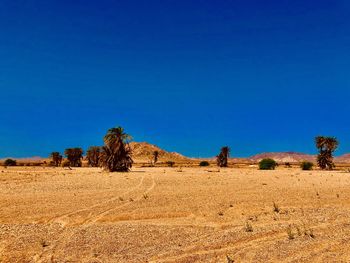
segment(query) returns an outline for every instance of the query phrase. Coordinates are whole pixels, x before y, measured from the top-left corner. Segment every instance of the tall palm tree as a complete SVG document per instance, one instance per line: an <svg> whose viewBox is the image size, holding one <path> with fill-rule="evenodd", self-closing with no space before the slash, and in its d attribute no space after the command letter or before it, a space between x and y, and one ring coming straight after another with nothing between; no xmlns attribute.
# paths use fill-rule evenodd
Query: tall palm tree
<svg viewBox="0 0 350 263"><path fill-rule="evenodd" d="M97 146L90 146L88 150L87 149L86 158L88 160L88 164L92 167L98 167L99 165L100 158L101 152L101 147Z"/></svg>
<svg viewBox="0 0 350 263"><path fill-rule="evenodd" d="M218 156L216 156L217 160L217 165L220 167L227 167L228 165L228 159L230 152L230 148L227 146L223 146L225 147L222 147L220 152Z"/></svg>
<svg viewBox="0 0 350 263"><path fill-rule="evenodd" d="M131 140L131 136L125 133L122 127L110 128L107 133L104 137L104 144L106 144L102 147L101 158L101 164L103 168L111 172L128 172L132 166L133 161L132 158L132 152L128 142Z"/></svg>
<svg viewBox="0 0 350 263"><path fill-rule="evenodd" d="M319 153L317 157L317 162L319 167L324 170L325 169L332 170L335 166L333 160L333 152L337 149L339 144L338 140L334 137L330 137L318 136L315 139L315 144L319 151Z"/></svg>

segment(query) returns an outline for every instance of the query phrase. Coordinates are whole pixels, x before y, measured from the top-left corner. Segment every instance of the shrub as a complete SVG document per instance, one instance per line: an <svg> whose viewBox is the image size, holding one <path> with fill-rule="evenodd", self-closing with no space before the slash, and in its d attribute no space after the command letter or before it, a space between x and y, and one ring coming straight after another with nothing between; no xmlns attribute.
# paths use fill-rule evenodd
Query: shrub
<svg viewBox="0 0 350 263"><path fill-rule="evenodd" d="M274 159L267 158L266 159L262 159L259 163L259 169L262 170L273 170L275 169L277 165L276 161L272 160Z"/></svg>
<svg viewBox="0 0 350 263"><path fill-rule="evenodd" d="M280 209L278 205L274 202L273 203L273 212L278 213L280 212Z"/></svg>
<svg viewBox="0 0 350 263"><path fill-rule="evenodd" d="M166 163L169 167L173 167L175 163L174 161L167 161Z"/></svg>
<svg viewBox="0 0 350 263"><path fill-rule="evenodd" d="M31 163L30 166L41 166L45 163L37 162L33 162L35 163Z"/></svg>
<svg viewBox="0 0 350 263"><path fill-rule="evenodd" d="M62 162L62 167L70 167L70 161L66 160Z"/></svg>
<svg viewBox="0 0 350 263"><path fill-rule="evenodd" d="M16 166L17 164L16 160L10 159L6 159L4 163L5 166Z"/></svg>
<svg viewBox="0 0 350 263"><path fill-rule="evenodd" d="M294 234L292 230L292 226L290 225L289 225L286 230L288 237L289 240L291 240L295 238Z"/></svg>
<svg viewBox="0 0 350 263"><path fill-rule="evenodd" d="M199 164L199 166L209 166L209 162L207 161L201 161Z"/></svg>
<svg viewBox="0 0 350 263"><path fill-rule="evenodd" d="M303 162L302 162L300 166L302 170L312 170L314 164L311 162L305 161Z"/></svg>
<svg viewBox="0 0 350 263"><path fill-rule="evenodd" d="M291 164L289 162L285 162L285 167L287 168L291 168Z"/></svg>
<svg viewBox="0 0 350 263"><path fill-rule="evenodd" d="M246 221L245 227L245 231L248 232L253 232L253 228L250 222L248 221Z"/></svg>

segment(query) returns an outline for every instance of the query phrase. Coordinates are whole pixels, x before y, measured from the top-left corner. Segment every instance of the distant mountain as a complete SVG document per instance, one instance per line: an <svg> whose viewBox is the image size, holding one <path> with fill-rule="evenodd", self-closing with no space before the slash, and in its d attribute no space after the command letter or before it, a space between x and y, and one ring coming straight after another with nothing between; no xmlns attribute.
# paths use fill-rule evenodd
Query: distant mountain
<svg viewBox="0 0 350 263"><path fill-rule="evenodd" d="M133 151L133 158L136 163L149 163L153 156L154 151L159 151L159 162L171 161L180 162L197 162L200 160L206 160L211 162L215 162L215 157L209 158L190 158L182 155L176 152L170 152L166 151L155 145L145 142L131 142L130 145ZM267 153L262 153L246 158L235 158L237 157L230 158L230 163L238 163L242 164L257 163L261 160L265 158L269 158L273 159L279 163L299 163L305 161L316 162L316 155L312 155L303 153L295 152L265 152ZM10 158L16 160L20 163L37 163L45 161L49 161L47 157L45 158L37 156L32 157L22 158ZM341 156L335 157L334 160L337 163L350 163L350 153ZM0 162L2 162L8 158L1 158Z"/></svg>
<svg viewBox="0 0 350 263"><path fill-rule="evenodd" d="M338 157L335 157L334 160L336 163L350 163L350 154L345 154Z"/></svg>
<svg viewBox="0 0 350 263"><path fill-rule="evenodd" d="M269 158L273 159L278 162L282 163L287 162L294 163L298 163L304 161L316 162L316 155L311 155L302 153L294 152L273 152L269 153L263 153L255 155L249 158L248 159L252 162L258 162L263 159L265 158Z"/></svg>

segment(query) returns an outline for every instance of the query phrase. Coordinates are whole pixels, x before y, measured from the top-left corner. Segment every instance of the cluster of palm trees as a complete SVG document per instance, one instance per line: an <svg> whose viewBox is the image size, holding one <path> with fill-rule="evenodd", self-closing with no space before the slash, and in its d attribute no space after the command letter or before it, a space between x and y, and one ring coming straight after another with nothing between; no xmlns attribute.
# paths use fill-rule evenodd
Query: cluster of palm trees
<svg viewBox="0 0 350 263"><path fill-rule="evenodd" d="M334 162L333 161L333 155L334 151L338 148L339 144L338 140L334 137L318 136L315 139L315 143L317 148L319 151L319 153L317 157L317 163L319 167L323 170L332 170L335 166ZM220 152L216 157L217 165L220 167L227 167L228 165L228 160L230 153L230 148L227 146L223 146L225 147L222 147Z"/></svg>
<svg viewBox="0 0 350 263"><path fill-rule="evenodd" d="M69 148L65 150L64 153L68 160L70 164L70 166L75 167L81 167L82 165L83 153L84 153L82 148Z"/></svg>
<svg viewBox="0 0 350 263"><path fill-rule="evenodd" d="M102 167L107 170L111 172L125 172L129 171L133 164L131 148L130 149L129 142L131 136L125 133L122 127L110 128L107 133L104 137L104 146L101 147L97 146L91 146L87 151L86 158L90 166L95 167ZM69 166L76 167L82 166L83 154L84 153L82 148L69 148L64 151L64 153L69 163ZM52 159L52 163L55 167L61 165L63 157L59 152L53 152L50 156Z"/></svg>
<svg viewBox="0 0 350 263"><path fill-rule="evenodd" d="M62 156L59 152L52 152L50 156L50 157L52 160L52 164L57 167L58 166L60 166L62 162L63 157Z"/></svg>
<svg viewBox="0 0 350 263"><path fill-rule="evenodd" d="M125 172L129 171L133 164L132 153L129 143L131 136L125 133L122 127L110 128L104 138L104 146L92 146L87 150L86 159L91 167L102 167L111 172ZM315 139L315 143L319 152L317 159L318 166L322 169L326 169L330 170L334 168L333 155L339 144L338 140L334 137L317 136ZM64 151L64 153L70 166L75 167L80 167L82 164L84 150L80 148L69 148ZM230 155L230 149L227 145L221 148L220 152L216 157L217 165L220 167L228 167L228 159ZM52 164L55 166L60 166L63 159L62 155L58 152L52 152L50 156L52 160ZM153 152L151 163L153 167L158 160L159 154L158 150Z"/></svg>

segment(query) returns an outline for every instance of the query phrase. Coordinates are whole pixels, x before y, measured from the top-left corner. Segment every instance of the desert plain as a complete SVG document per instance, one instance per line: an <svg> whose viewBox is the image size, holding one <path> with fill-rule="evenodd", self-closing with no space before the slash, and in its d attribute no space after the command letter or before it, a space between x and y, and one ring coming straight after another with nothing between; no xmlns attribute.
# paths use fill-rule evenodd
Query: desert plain
<svg viewBox="0 0 350 263"><path fill-rule="evenodd" d="M133 167L130 173L107 173L98 168L74 168L34 167L0 167L0 262L180 262L184 263L197 262L350 262L350 173L345 171L302 171L298 168L279 168L272 171L262 171L254 167L219 169L213 166L205 167Z"/></svg>

